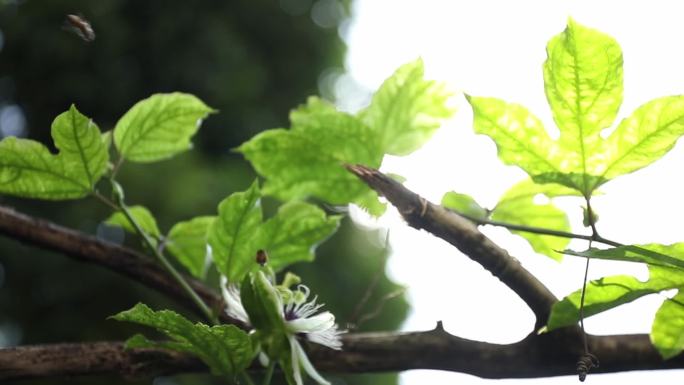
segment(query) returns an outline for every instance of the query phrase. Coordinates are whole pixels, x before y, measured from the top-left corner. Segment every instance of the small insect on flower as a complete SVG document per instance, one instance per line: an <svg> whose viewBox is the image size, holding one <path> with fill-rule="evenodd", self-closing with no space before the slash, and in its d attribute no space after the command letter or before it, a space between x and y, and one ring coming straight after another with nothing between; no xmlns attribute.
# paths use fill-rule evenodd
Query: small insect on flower
<svg viewBox="0 0 684 385"><path fill-rule="evenodd" d="M81 16L76 15L72 14L68 14L65 21L64 25L66 29L74 33L87 43L91 42L95 40L95 33L90 23L86 19Z"/></svg>

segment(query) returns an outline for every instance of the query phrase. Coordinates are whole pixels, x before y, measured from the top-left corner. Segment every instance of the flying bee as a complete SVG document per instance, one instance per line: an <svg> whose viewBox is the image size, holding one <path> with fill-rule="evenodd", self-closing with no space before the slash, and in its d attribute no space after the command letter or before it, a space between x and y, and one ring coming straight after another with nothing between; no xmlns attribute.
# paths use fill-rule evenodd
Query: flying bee
<svg viewBox="0 0 684 385"><path fill-rule="evenodd" d="M65 22L65 28L70 31L74 33L86 42L91 43L95 38L95 33L90 23L86 19L81 16L72 14L67 14Z"/></svg>

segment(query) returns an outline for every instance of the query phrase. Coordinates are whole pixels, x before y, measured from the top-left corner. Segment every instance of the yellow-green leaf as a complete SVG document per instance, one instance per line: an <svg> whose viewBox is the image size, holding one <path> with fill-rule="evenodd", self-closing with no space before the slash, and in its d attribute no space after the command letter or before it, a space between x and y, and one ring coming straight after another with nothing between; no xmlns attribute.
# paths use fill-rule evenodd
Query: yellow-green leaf
<svg viewBox="0 0 684 385"><path fill-rule="evenodd" d="M335 232L339 224L340 216L326 216L325 212L319 208L308 203L293 201L282 205L275 216L266 221L259 230L259 237L261 241L259 248L267 250L269 257L268 265L276 271L297 262L308 261L313 261L315 246L322 242Z"/></svg>
<svg viewBox="0 0 684 385"><path fill-rule="evenodd" d="M672 288L672 282L653 279L643 282L631 276L620 275L600 278L587 283L585 295L584 316L588 317L632 301L644 296ZM549 331L559 328L576 324L579 320L579 311L581 296L581 289L567 296L552 306L551 313L547 325Z"/></svg>
<svg viewBox="0 0 684 385"><path fill-rule="evenodd" d="M561 150L556 142L549 136L540 120L527 109L519 104L507 103L501 100L494 98L467 96L468 101L472 107L474 129L476 133L487 135L495 141L498 151L499 158L506 164L519 166L534 179L539 177L546 178L553 176L550 180L544 180L539 182L556 182L577 190L582 191L582 178L572 173L580 167L582 161L578 152L570 152Z"/></svg>
<svg viewBox="0 0 684 385"><path fill-rule="evenodd" d="M200 100L193 95L181 93L171 93L169 94L156 94L137 103L121 117L114 128L114 140L116 147L124 159L135 162L152 162L168 158L192 148L190 140L199 128L201 121L214 111Z"/></svg>
<svg viewBox="0 0 684 385"><path fill-rule="evenodd" d="M166 246L170 253L194 276L198 278L203 278L205 274L207 263L211 260L208 245L208 235L211 224L215 221L216 217L212 216L200 216L187 221L176 223L170 230L166 239Z"/></svg>
<svg viewBox="0 0 684 385"><path fill-rule="evenodd" d="M444 120L452 116L455 110L448 105L448 99L454 94L448 90L444 83L424 79L424 65L421 58L402 66L390 77L386 80L374 95L369 107L360 113L360 117L365 124L378 133L382 152L394 155L407 155L419 148L431 137Z"/></svg>
<svg viewBox="0 0 684 385"><path fill-rule="evenodd" d="M549 202L540 204L533 202L538 195L543 195L549 198L566 195L578 195L573 190L556 184L537 184L528 179L515 185L505 193L492 211L491 216L492 220L513 224L566 232L571 230L566 213ZM536 252L546 255L553 259L560 261L563 255L557 251L567 248L569 238L546 235L523 231L511 231L527 240Z"/></svg>
<svg viewBox="0 0 684 385"><path fill-rule="evenodd" d="M213 374L225 376L233 376L244 370L249 366L257 352L248 334L233 325L220 325L211 327L201 323L193 323L175 312L167 310L154 311L142 303L139 303L132 308L112 316L114 320L131 322L151 327L171 338L171 341L155 342L150 341L140 335L136 335L127 342L127 348L154 347L159 347L192 354L198 357L210 367Z"/></svg>
<svg viewBox="0 0 684 385"><path fill-rule="evenodd" d="M673 148L676 142L684 133L684 96L669 96L653 100L641 106L619 124L615 131L608 137L601 152L594 155L589 161L604 179L611 179L617 176L635 171L648 165L657 160Z"/></svg>
<svg viewBox="0 0 684 385"><path fill-rule="evenodd" d="M598 148L601 142L600 131L612 124L622 102L623 80L623 60L620 46L613 38L596 30L584 26L570 19L565 31L550 40L547 46L548 57L544 64L545 91L556 123L561 130L560 143L564 149L578 152L582 161L581 167L573 171L580 173L596 175L583 164Z"/></svg>
<svg viewBox="0 0 684 385"><path fill-rule="evenodd" d="M145 206L136 205L136 206L127 207L131 215L144 231L155 238L159 238L161 234L155 219L151 212ZM116 212L109 217L105 222L108 224L122 227L125 230L136 235L136 230L134 226L122 212Z"/></svg>
<svg viewBox="0 0 684 385"><path fill-rule="evenodd" d="M72 105L69 110L61 114L53 121L51 134L59 153L54 155L42 144L32 140L9 137L0 141L0 193L32 198L55 200L80 198L89 194L96 183L106 171L108 159L107 149L98 127L87 117L83 115Z"/></svg>
<svg viewBox="0 0 684 385"><path fill-rule="evenodd" d="M672 299L666 299L656 313L650 336L652 342L664 359L669 359L681 353L684 348L684 292L680 291Z"/></svg>
<svg viewBox="0 0 684 385"><path fill-rule="evenodd" d="M247 273L255 264L255 256L258 249L258 241L257 232L262 222L262 210L260 204L261 193L256 179L246 191L233 193L219 204L218 211L218 216L209 227L208 240L212 250L212 256L217 269L233 283L240 282Z"/></svg>
<svg viewBox="0 0 684 385"><path fill-rule="evenodd" d="M264 193L285 200L315 197L332 204L356 203L370 210L373 214L378 215L382 213L376 194L372 190L344 168L345 164L359 163L376 168L380 166L382 155L375 135L368 127L353 116L336 110L333 105L315 98L310 98L307 105L301 106L291 114L292 129L276 129L263 132L242 145L238 149L252 164L258 173L266 178L263 189Z"/></svg>
<svg viewBox="0 0 684 385"><path fill-rule="evenodd" d="M457 212L475 219L485 219L489 216L489 212L478 204L474 199L468 195L451 191L444 194L441 201L441 205Z"/></svg>

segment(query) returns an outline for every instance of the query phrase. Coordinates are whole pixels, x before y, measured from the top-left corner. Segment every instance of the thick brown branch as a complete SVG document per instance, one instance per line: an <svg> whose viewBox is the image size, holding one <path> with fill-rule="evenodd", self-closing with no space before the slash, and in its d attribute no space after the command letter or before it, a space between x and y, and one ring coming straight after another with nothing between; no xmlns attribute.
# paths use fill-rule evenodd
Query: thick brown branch
<svg viewBox="0 0 684 385"><path fill-rule="evenodd" d="M60 252L73 259L102 266L133 279L138 282L158 290L194 310L200 315L203 315L188 296L166 271L149 257L134 251L58 225L47 221L31 217L4 206L0 206L0 233L21 241L47 249ZM212 289L208 288L198 281L187 278L190 285L209 307L215 309L222 309L222 299ZM221 312L224 322L240 324L229 318Z"/></svg>
<svg viewBox="0 0 684 385"><path fill-rule="evenodd" d="M520 342L508 345L500 345L474 341L452 336L438 328L429 332L399 333L351 334L344 337L344 350L334 351L322 348L312 349L310 353L315 365L323 371L342 373L394 371L413 369L437 369L466 373L486 378L531 378L576 374L575 363L582 349L568 340L576 338L574 333L556 332L543 335L532 335ZM106 374L127 377L142 377L208 370L201 362L187 355L152 349L123 350L123 344L116 342L66 344L20 347L0 350L0 380L64 376ZM601 365L592 373L606 373L622 371L684 368L684 356L666 361L662 360L645 334L613 336L590 337L591 350L601 359Z"/></svg>
<svg viewBox="0 0 684 385"><path fill-rule="evenodd" d="M398 209L409 225L418 229L423 229L449 242L473 260L477 262L499 279L523 299L534 313L537 320L536 327L541 327L546 323L551 307L557 300L547 287L521 265L518 261L480 232L472 222L441 206L433 204L406 188L398 182L378 171L361 165L346 165L347 169L357 176L377 192L385 197Z"/></svg>

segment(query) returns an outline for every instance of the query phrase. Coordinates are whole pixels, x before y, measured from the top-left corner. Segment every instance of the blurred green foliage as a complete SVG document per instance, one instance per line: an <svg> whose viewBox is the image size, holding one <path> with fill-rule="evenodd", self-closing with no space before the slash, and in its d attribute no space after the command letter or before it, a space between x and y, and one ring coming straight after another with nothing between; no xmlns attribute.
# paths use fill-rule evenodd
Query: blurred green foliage
<svg viewBox="0 0 684 385"><path fill-rule="evenodd" d="M51 147L50 122L73 103L86 115L93 118L103 131L112 128L120 116L139 100L157 92L185 91L196 95L220 112L207 119L194 139L195 149L167 161L151 164L124 164L118 179L124 185L128 204L143 204L153 212L163 233L176 222L200 215L215 215L218 203L233 191L245 189L255 175L241 156L230 151L261 130L287 125L288 111L304 101L308 95L323 93L319 88L320 74L341 69L345 47L336 28L349 8L349 1L324 0L144 1L123 0L71 1L16 0L0 2L0 135L11 133L36 139ZM25 344L125 339L141 328L104 319L141 301L156 307L184 311L166 297L97 266L88 265L5 238L0 238L0 346ZM317 263L297 265L295 270L336 316L344 329L346 323L376 310L385 295L398 288L383 276L384 250L373 247L364 233L345 220L339 232L319 249ZM100 224L110 213L106 207L91 199L67 202L50 202L0 197L0 203L78 230L139 247L138 241ZM386 302L378 316L362 324L359 330L387 330L398 327L408 311L402 296ZM62 28L66 14L80 14L91 23L97 38L90 44ZM129 383L120 378L91 377L82 379L26 381L21 384L151 383L151 378ZM389 384L396 382L396 375L337 376L334 383ZM224 383L204 374L154 379L155 384ZM355 307L377 274L382 274L365 307L356 312ZM277 204L267 200L264 207L273 209Z"/></svg>

